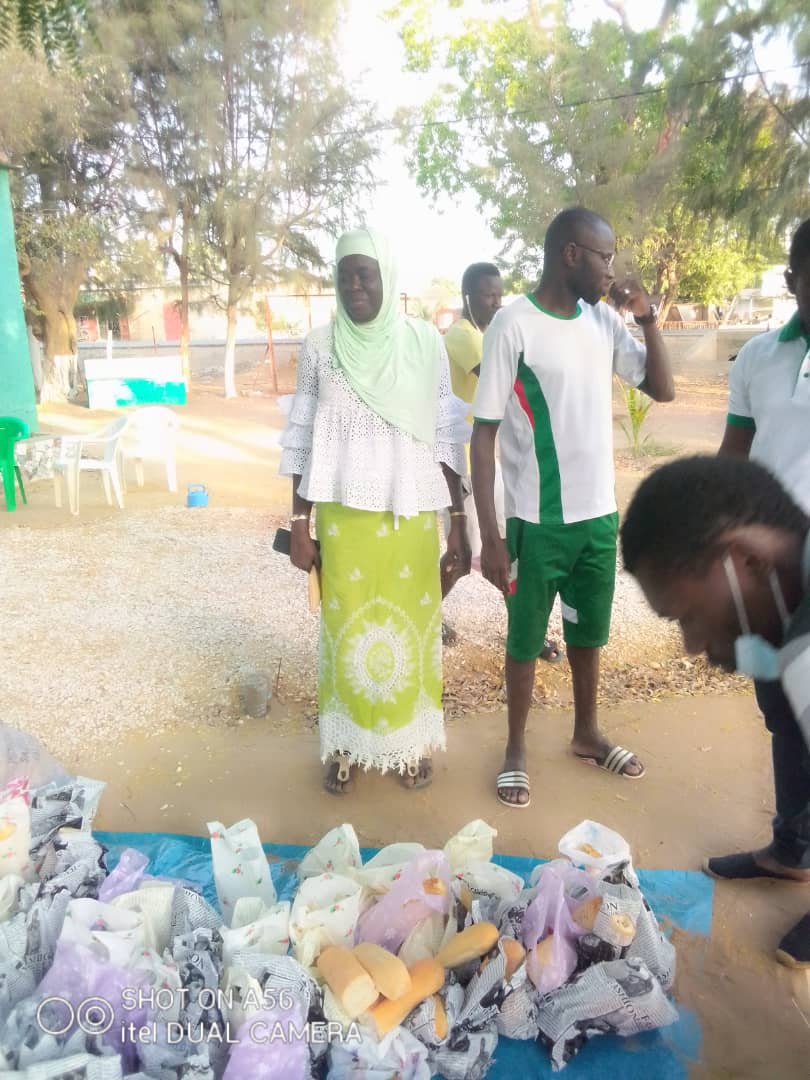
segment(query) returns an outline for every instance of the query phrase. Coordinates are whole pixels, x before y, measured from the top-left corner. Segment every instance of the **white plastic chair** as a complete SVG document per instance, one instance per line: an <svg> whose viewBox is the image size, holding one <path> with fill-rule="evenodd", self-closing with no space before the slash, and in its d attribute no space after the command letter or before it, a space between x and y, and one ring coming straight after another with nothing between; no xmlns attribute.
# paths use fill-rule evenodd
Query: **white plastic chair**
<svg viewBox="0 0 810 1080"><path fill-rule="evenodd" d="M161 460L165 466L168 490L177 493L176 456L177 433L180 425L179 417L171 410L162 406L148 406L136 410L130 414L123 445L124 459L133 459L135 470L136 480L139 487L144 487L144 460Z"/></svg>
<svg viewBox="0 0 810 1080"><path fill-rule="evenodd" d="M56 507L61 507L61 478L66 478L70 510L75 515L79 514L80 477L83 472L96 472L101 473L107 504L111 506L113 492L119 508L124 509L124 502L120 468L120 439L129 421L127 417L121 417L97 433L85 436L61 436L59 455L54 462L54 482ZM94 456L101 449L101 456Z"/></svg>

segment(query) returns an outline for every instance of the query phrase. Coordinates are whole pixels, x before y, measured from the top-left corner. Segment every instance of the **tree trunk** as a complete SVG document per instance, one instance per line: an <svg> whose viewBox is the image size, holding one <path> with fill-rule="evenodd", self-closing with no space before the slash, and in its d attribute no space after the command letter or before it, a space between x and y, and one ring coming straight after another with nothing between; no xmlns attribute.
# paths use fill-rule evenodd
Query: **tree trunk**
<svg viewBox="0 0 810 1080"><path fill-rule="evenodd" d="M237 398L235 378L235 356L237 321L237 304L229 299L227 310L227 325L224 372L225 390L225 398Z"/></svg>
<svg viewBox="0 0 810 1080"><path fill-rule="evenodd" d="M39 312L42 328L42 381L40 392L40 402L66 401L74 396L79 387L77 326L73 313L85 272L83 263L73 260L68 267L41 262L33 265L26 259L20 262L20 271L26 300Z"/></svg>
<svg viewBox="0 0 810 1080"><path fill-rule="evenodd" d="M44 334L42 364L42 383L40 394L40 402L68 401L78 388L78 363L76 322L71 311L66 311L64 304L51 297L40 297L36 302L42 314Z"/></svg>

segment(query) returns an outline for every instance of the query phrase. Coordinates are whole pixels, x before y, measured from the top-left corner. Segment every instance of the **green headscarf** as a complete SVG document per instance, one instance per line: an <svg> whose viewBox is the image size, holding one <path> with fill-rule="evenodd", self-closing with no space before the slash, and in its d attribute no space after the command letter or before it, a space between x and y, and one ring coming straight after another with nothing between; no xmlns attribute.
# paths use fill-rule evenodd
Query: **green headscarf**
<svg viewBox="0 0 810 1080"><path fill-rule="evenodd" d="M337 244L335 276L337 297L337 312L334 330L334 351L337 366L343 371L351 387L368 406L386 421L420 441L432 445L435 439L438 398L440 343L437 330L425 321L406 318L399 313L399 298L395 264L386 238L373 229L363 227L343 235ZM373 320L360 324L353 322L342 304L337 286L337 264L348 255L363 255L378 261L383 295L381 310Z"/></svg>

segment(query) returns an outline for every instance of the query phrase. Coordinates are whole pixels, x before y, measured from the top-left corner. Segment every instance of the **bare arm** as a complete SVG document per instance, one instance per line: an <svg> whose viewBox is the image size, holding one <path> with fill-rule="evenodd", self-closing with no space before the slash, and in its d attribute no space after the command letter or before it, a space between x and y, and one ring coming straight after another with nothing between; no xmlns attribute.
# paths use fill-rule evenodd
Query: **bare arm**
<svg viewBox="0 0 810 1080"><path fill-rule="evenodd" d="M756 429L752 427L727 424L725 430L722 442L718 451L718 455L736 456L748 458Z"/></svg>
<svg viewBox="0 0 810 1080"><path fill-rule="evenodd" d="M450 508L452 512L464 513L464 497L461 477L447 464L442 461L441 466L447 485L451 501Z"/></svg>
<svg viewBox="0 0 810 1080"><path fill-rule="evenodd" d="M646 375L640 387L641 390L657 402L671 402L675 396L674 380L667 349L662 334L654 322L643 327L647 355L646 366Z"/></svg>
<svg viewBox="0 0 810 1080"><path fill-rule="evenodd" d="M481 567L483 576L506 595L509 588L509 574L510 562L507 548L499 533L494 496L495 472L495 443L499 424L475 420L471 442L471 465L473 492L482 540Z"/></svg>
<svg viewBox="0 0 810 1080"><path fill-rule="evenodd" d="M290 558L294 566L309 573L313 565L320 567L320 558L318 549L310 534L310 518L313 504L301 496L298 492L301 481L301 475L292 475L292 517L296 519L291 522L291 531Z"/></svg>
<svg viewBox="0 0 810 1080"><path fill-rule="evenodd" d="M656 402L669 402L675 398L674 380L667 349L662 335L655 321L642 324L646 353L646 375L639 388ZM615 282L611 289L611 298L619 310L628 310L635 316L643 318L650 314L652 307L651 300L645 289L633 278L628 278L620 282Z"/></svg>

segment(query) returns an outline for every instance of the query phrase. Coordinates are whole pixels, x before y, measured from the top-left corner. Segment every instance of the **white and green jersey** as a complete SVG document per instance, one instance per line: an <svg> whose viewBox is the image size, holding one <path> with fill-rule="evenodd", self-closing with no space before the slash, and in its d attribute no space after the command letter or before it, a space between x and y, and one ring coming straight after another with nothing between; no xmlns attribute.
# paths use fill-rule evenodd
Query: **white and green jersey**
<svg viewBox="0 0 810 1080"><path fill-rule="evenodd" d="M646 348L632 337L619 315L603 301L593 306L580 301L573 317L562 317L545 311L531 295L520 298L499 312L485 333L480 377L474 404L475 420L501 423L498 434L504 483L506 516L534 523L563 524L591 519L615 512L612 415L612 381L614 373L634 387L641 385L646 373Z"/></svg>

